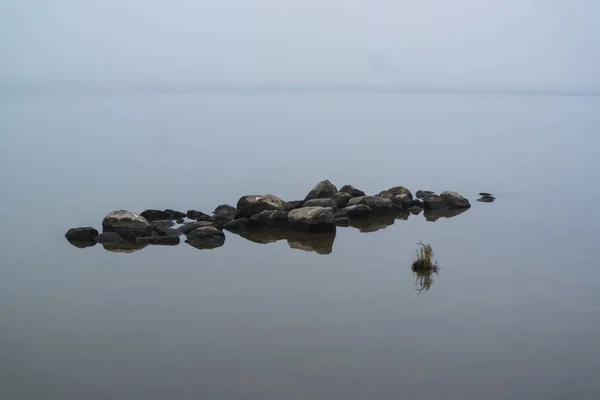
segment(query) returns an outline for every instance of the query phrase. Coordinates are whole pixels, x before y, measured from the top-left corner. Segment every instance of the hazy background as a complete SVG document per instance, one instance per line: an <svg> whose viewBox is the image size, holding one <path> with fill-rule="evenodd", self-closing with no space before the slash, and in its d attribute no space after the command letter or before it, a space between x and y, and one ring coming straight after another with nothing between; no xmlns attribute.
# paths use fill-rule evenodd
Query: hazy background
<svg viewBox="0 0 600 400"><path fill-rule="evenodd" d="M243 83L254 82L333 83L424 86L588 89L600 87L600 29L597 24L600 3L593 0L558 1L506 0L499 2L466 1L330 0L305 0L297 3L272 0L177 1L155 0L3 0L0 4L0 81L11 82L123 80L183 82L187 81Z"/></svg>

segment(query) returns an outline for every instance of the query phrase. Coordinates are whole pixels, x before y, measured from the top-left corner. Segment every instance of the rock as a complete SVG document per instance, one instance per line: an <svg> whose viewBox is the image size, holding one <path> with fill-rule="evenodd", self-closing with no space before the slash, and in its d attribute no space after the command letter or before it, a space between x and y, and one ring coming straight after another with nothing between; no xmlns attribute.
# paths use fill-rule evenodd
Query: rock
<svg viewBox="0 0 600 400"><path fill-rule="evenodd" d="M438 195L432 194L431 194L422 198L425 211L426 210L443 210L448 208L444 198Z"/></svg>
<svg viewBox="0 0 600 400"><path fill-rule="evenodd" d="M335 225L341 227L347 227L351 225L351 221L350 218L346 217L338 217L340 218L335 218Z"/></svg>
<svg viewBox="0 0 600 400"><path fill-rule="evenodd" d="M405 193L402 194L394 196L393 201L394 203L402 209L406 209L410 207L411 207L413 199Z"/></svg>
<svg viewBox="0 0 600 400"><path fill-rule="evenodd" d="M492 196L485 196L475 200L479 202L490 203L492 202L496 199Z"/></svg>
<svg viewBox="0 0 600 400"><path fill-rule="evenodd" d="M112 252L121 253L132 253L139 250L143 249L148 246L145 244L140 244L128 242L123 243L107 244L103 244L103 248L108 251Z"/></svg>
<svg viewBox="0 0 600 400"><path fill-rule="evenodd" d="M237 210L235 207L228 205L219 205L214 211L214 215L212 216L212 220L221 224L224 225L234 220Z"/></svg>
<svg viewBox="0 0 600 400"><path fill-rule="evenodd" d="M291 226L297 229L302 229L307 228L310 230L330 230L335 229L335 223L332 209L325 207L304 207L299 209L295 209L289 212L288 217Z"/></svg>
<svg viewBox="0 0 600 400"><path fill-rule="evenodd" d="M187 215L187 214L182 212L170 209L166 209L165 212L169 215L169 219L173 220L177 220L185 218Z"/></svg>
<svg viewBox="0 0 600 400"><path fill-rule="evenodd" d="M334 212L334 217L335 219L340 218L344 218L349 216L348 213L342 210L339 210Z"/></svg>
<svg viewBox="0 0 600 400"><path fill-rule="evenodd" d="M363 204L357 204L359 205L348 206L341 210L342 211L346 213L349 217L362 217L370 215L372 212L371 208Z"/></svg>
<svg viewBox="0 0 600 400"><path fill-rule="evenodd" d="M165 221L151 221L152 236L178 236L182 233L177 229L172 228L173 224L172 221L167 221L171 223L171 227L170 225L162 223Z"/></svg>
<svg viewBox="0 0 600 400"><path fill-rule="evenodd" d="M205 226L196 229L190 232L187 236L186 243L196 248L201 249L211 249L219 247L223 245L225 241L225 236L223 232L213 226Z"/></svg>
<svg viewBox="0 0 600 400"><path fill-rule="evenodd" d="M348 203L348 206L359 205L366 205L374 212L388 211L392 211L394 207L393 201L387 198L376 196L364 196L352 198ZM352 215L349 213L350 217Z"/></svg>
<svg viewBox="0 0 600 400"><path fill-rule="evenodd" d="M73 228L69 229L65 235L66 239L70 242L91 242L95 243L94 240L98 235L99 233L95 228L91 227L79 227L77 228Z"/></svg>
<svg viewBox="0 0 600 400"><path fill-rule="evenodd" d="M283 211L288 212L298 207L295 206L295 205L289 202L284 202L284 207Z"/></svg>
<svg viewBox="0 0 600 400"><path fill-rule="evenodd" d="M490 193L484 192L480 192L479 195L483 197L492 197L494 196Z"/></svg>
<svg viewBox="0 0 600 400"><path fill-rule="evenodd" d="M424 208L424 205L422 201L417 199L414 199L411 203L410 207L415 206L419 207Z"/></svg>
<svg viewBox="0 0 600 400"><path fill-rule="evenodd" d="M329 180L325 180L318 183L308 194L304 200L307 201L312 199L323 198L327 198L333 196L337 191L336 186L332 184Z"/></svg>
<svg viewBox="0 0 600 400"><path fill-rule="evenodd" d="M95 239L96 242L104 245L105 244L117 244L122 242L123 240L121 236L118 233L114 232L106 232L99 234Z"/></svg>
<svg viewBox="0 0 600 400"><path fill-rule="evenodd" d="M171 219L170 214L165 211L153 209L148 209L143 211L140 215L144 218L149 222L155 221L158 220L164 220Z"/></svg>
<svg viewBox="0 0 600 400"><path fill-rule="evenodd" d="M177 219L176 222L178 224L182 224L186 221L185 220L181 218L182 219Z"/></svg>
<svg viewBox="0 0 600 400"><path fill-rule="evenodd" d="M265 195L259 199L254 202L249 204L238 210L236 214L234 219L243 218L249 218L253 215L260 213L261 211L270 210L284 211L285 207L285 202L279 198L273 195Z"/></svg>
<svg viewBox="0 0 600 400"><path fill-rule="evenodd" d="M172 246L180 244L180 238L177 236L153 236L149 237L136 237L136 243L139 244L166 245Z"/></svg>
<svg viewBox="0 0 600 400"><path fill-rule="evenodd" d="M185 234L186 235L195 230L196 229L209 226L219 229L220 228L216 227L212 221L197 221L195 222L187 223L181 226L177 229L181 234Z"/></svg>
<svg viewBox="0 0 600 400"><path fill-rule="evenodd" d="M194 210L188 210L186 214L187 218L195 220L197 220L202 217L204 216L208 216L208 215L200 211Z"/></svg>
<svg viewBox="0 0 600 400"><path fill-rule="evenodd" d="M248 221L248 228L253 229L268 227L283 227L287 226L288 222L288 212L273 210L266 210L252 216Z"/></svg>
<svg viewBox="0 0 600 400"><path fill-rule="evenodd" d="M455 192L447 191L443 191L440 195L445 201L449 209L456 209L467 208L471 207L470 202L465 198L459 194Z"/></svg>
<svg viewBox="0 0 600 400"><path fill-rule="evenodd" d="M388 199L393 199L397 196L404 195L407 195L411 202L413 199L412 193L407 189L401 186L397 186L381 192L379 194L380 197L390 198Z"/></svg>
<svg viewBox="0 0 600 400"><path fill-rule="evenodd" d="M158 221L154 221L150 222L151 227L159 226L166 227L172 227L176 224L171 220L156 220Z"/></svg>
<svg viewBox="0 0 600 400"><path fill-rule="evenodd" d="M415 193L417 199L421 199L427 196L435 194L435 192L426 190L419 190Z"/></svg>
<svg viewBox="0 0 600 400"><path fill-rule="evenodd" d="M336 202L338 208L345 208L348 202L353 196L347 193L343 192L339 192L334 194L331 198L332 200Z"/></svg>
<svg viewBox="0 0 600 400"><path fill-rule="evenodd" d="M412 206L406 210L412 213L410 214L417 215L423 211L423 208L419 206Z"/></svg>
<svg viewBox="0 0 600 400"><path fill-rule="evenodd" d="M301 208L303 206L304 202L304 200L297 200L293 201L290 201L286 203L290 205L293 207L293 209L297 208Z"/></svg>
<svg viewBox="0 0 600 400"><path fill-rule="evenodd" d="M352 197L361 197L366 195L364 191L358 189L351 185L344 185L340 190L339 192L346 193L350 195Z"/></svg>
<svg viewBox="0 0 600 400"><path fill-rule="evenodd" d="M207 221L214 222L213 217L205 214L197 218L197 221Z"/></svg>
<svg viewBox="0 0 600 400"><path fill-rule="evenodd" d="M248 219L244 218L239 218L241 219L236 219L232 221L224 226L224 229L233 233L239 234L247 231L248 229Z"/></svg>
<svg viewBox="0 0 600 400"><path fill-rule="evenodd" d="M259 200L262 196L263 195L247 195L243 196L238 200L236 208L240 209Z"/></svg>
<svg viewBox="0 0 600 400"><path fill-rule="evenodd" d="M333 209L337 208L337 204L333 199L329 198L315 198L317 199L312 199L305 202L304 203L302 207L327 207Z"/></svg>
<svg viewBox="0 0 600 400"><path fill-rule="evenodd" d="M102 220L103 232L116 232L125 240L133 241L135 237L144 236L150 236L151 228L150 224L147 219L137 214L123 210L115 211L110 213Z"/></svg>

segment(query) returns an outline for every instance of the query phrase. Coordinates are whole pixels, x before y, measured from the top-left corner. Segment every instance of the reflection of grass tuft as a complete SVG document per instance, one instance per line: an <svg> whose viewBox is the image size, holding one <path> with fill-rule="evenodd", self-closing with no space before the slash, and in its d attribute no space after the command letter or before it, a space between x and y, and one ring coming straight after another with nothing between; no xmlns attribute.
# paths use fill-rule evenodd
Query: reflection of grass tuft
<svg viewBox="0 0 600 400"><path fill-rule="evenodd" d="M412 270L416 277L416 281L415 283L418 291L429 290L433 282L433 274L438 274L439 270L438 263L433 261L433 257L434 253L430 245L419 242L419 249L417 249L417 256L412 265Z"/></svg>

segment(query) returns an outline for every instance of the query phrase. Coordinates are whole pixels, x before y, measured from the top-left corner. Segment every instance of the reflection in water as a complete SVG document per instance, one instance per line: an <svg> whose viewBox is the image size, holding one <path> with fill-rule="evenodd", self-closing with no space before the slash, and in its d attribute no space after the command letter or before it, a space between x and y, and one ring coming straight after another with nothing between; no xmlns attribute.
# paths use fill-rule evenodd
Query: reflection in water
<svg viewBox="0 0 600 400"><path fill-rule="evenodd" d="M416 278L415 283L416 289L420 294L423 290L428 291L433 283L433 274L437 275L440 269L432 270L413 270L413 274Z"/></svg>
<svg viewBox="0 0 600 400"><path fill-rule="evenodd" d="M93 240L77 241L79 240L71 240L67 239L69 243L75 247L80 248L85 248L95 246L97 243Z"/></svg>
<svg viewBox="0 0 600 400"><path fill-rule="evenodd" d="M104 249L108 251L120 253L132 253L136 251L140 250L146 247L146 244L139 244L128 242L123 242L116 244L107 244L103 245Z"/></svg>
<svg viewBox="0 0 600 400"><path fill-rule="evenodd" d="M308 233L291 231L282 229L272 228L246 232L240 235L242 237L250 241L263 244L272 243L282 240L287 240L288 244L290 248L313 252L320 254L331 254L336 233L334 232Z"/></svg>
<svg viewBox="0 0 600 400"><path fill-rule="evenodd" d="M416 252L417 256L411 266L413 273L416 277L415 285L419 293L424 290L429 290L433 282L433 274L438 274L439 268L437 261L433 260L434 253L431 245L420 242L418 244L419 247Z"/></svg>
<svg viewBox="0 0 600 400"><path fill-rule="evenodd" d="M434 222L441 218L451 218L459 215L463 213L469 209L467 208L463 208L459 209L455 209L435 210L425 210L424 213L425 218L427 221Z"/></svg>
<svg viewBox="0 0 600 400"><path fill-rule="evenodd" d="M396 220L407 220L410 215L409 212L402 211L402 212L385 213L375 214L365 217L355 218L351 218L350 226L355 228L364 233L375 232L393 225Z"/></svg>

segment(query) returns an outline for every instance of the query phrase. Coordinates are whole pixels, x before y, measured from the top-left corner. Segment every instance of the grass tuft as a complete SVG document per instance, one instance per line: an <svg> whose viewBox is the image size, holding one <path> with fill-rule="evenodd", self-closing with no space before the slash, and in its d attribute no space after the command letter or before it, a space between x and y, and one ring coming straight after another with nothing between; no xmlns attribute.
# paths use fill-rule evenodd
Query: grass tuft
<svg viewBox="0 0 600 400"><path fill-rule="evenodd" d="M424 290L429 290L433 282L433 274L438 274L439 268L437 261L433 261L434 252L430 244L424 244L422 241L418 243L417 256L412 265L412 270L416 278L415 284L419 293Z"/></svg>

